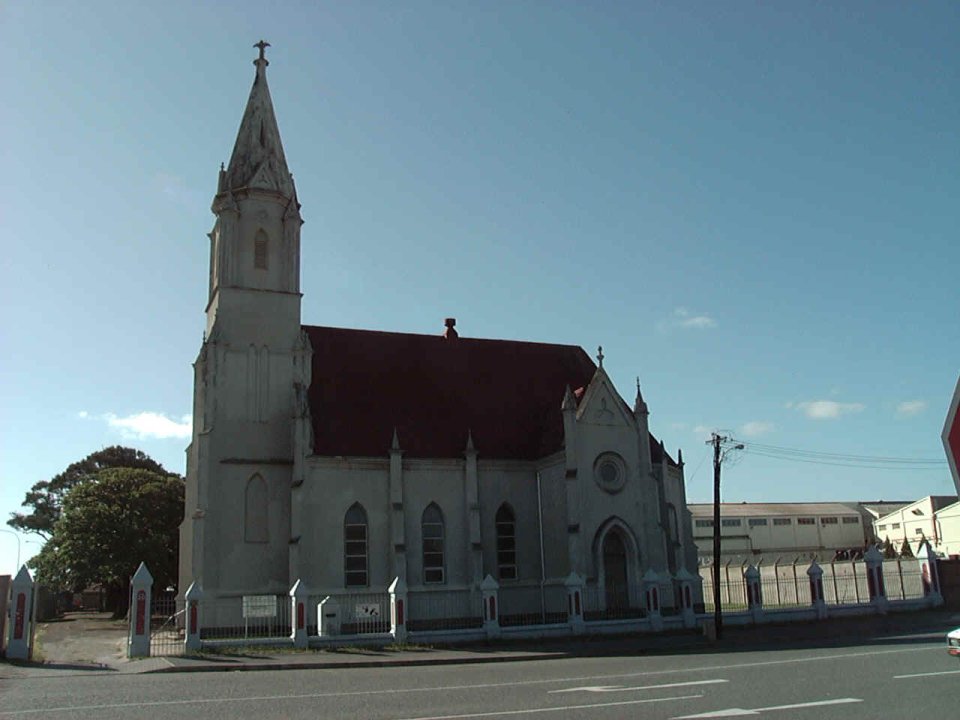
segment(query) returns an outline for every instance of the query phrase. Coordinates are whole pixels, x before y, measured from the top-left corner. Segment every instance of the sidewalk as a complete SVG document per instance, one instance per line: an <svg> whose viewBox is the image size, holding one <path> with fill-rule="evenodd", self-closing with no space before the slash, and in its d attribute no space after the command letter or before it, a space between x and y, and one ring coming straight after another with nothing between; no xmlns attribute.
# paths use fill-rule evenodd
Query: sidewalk
<svg viewBox="0 0 960 720"><path fill-rule="evenodd" d="M911 642L902 636L919 634L942 639L948 630L960 626L960 614L956 610L941 610L862 617L810 623L799 623L725 628L722 640L712 643L693 631L663 634L638 634L623 636L590 636L534 641L494 642L453 647L351 648L297 651L291 649L257 647L185 657L155 657L130 661L124 657L126 627L124 621L113 621L105 614L71 613L61 620L40 625L37 644L44 663L0 665L0 677L48 677L68 673L116 673L201 672L300 669L326 669L529 661L589 656L662 655L695 652L732 652L758 650L840 646L872 640Z"/></svg>

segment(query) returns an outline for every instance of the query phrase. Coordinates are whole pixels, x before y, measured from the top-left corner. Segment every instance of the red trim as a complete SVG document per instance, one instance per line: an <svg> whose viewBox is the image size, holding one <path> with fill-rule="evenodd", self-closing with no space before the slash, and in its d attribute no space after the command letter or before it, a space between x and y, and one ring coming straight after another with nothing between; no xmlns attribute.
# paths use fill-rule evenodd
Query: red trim
<svg viewBox="0 0 960 720"><path fill-rule="evenodd" d="M198 634L198 611L196 602L190 602L190 615L189 619L190 623L190 634L194 635Z"/></svg>
<svg viewBox="0 0 960 720"><path fill-rule="evenodd" d="M575 591L574 596L576 615L581 616L580 597L579 591Z"/></svg>
<svg viewBox="0 0 960 720"><path fill-rule="evenodd" d="M305 620L304 603L297 603L297 630L303 630L305 626Z"/></svg>
<svg viewBox="0 0 960 720"><path fill-rule="evenodd" d="M146 608L146 598L144 590L138 590L136 597L136 612L135 635L144 635Z"/></svg>
<svg viewBox="0 0 960 720"><path fill-rule="evenodd" d="M24 631L25 605L26 597L24 593L19 593L17 596L15 616L14 633L14 639L19 640L23 639Z"/></svg>
<svg viewBox="0 0 960 720"><path fill-rule="evenodd" d="M404 605L402 597L401 599L397 599L396 604L397 612L396 610L397 617L397 621L396 623L398 627L404 625Z"/></svg>

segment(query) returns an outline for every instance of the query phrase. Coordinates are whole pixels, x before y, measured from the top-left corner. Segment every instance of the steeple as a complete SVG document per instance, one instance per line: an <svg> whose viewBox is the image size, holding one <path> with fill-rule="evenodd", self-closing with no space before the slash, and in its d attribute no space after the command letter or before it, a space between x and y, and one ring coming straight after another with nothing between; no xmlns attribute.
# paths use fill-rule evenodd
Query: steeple
<svg viewBox="0 0 960 720"><path fill-rule="evenodd" d="M276 118L266 78L266 68L269 63L264 54L265 48L270 45L262 40L253 46L259 48L260 54L253 62L256 67L255 77L228 166L221 174L218 193L251 188L276 191L291 200L295 197L294 183L286 162Z"/></svg>
<svg viewBox="0 0 960 720"><path fill-rule="evenodd" d="M637 376L636 383L636 394L634 406L634 412L635 416L644 415L648 415L649 413L647 405L642 395L639 378Z"/></svg>

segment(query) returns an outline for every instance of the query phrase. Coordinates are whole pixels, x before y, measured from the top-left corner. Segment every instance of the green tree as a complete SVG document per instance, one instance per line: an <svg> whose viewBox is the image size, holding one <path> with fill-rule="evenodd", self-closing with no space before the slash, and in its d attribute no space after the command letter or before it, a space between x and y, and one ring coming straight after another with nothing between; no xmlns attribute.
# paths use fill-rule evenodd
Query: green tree
<svg viewBox="0 0 960 720"><path fill-rule="evenodd" d="M126 590L129 580L141 561L145 562L154 578L155 586L160 588L177 583L178 528L183 516L184 482L180 476L163 474L135 468L111 468L103 470L76 483L64 496L60 515L50 540L32 564L38 570L38 581L77 592L92 584L100 584L106 589L109 608L119 614L125 611Z"/></svg>
<svg viewBox="0 0 960 720"><path fill-rule="evenodd" d="M888 536L884 540L881 547L884 558L889 559L895 559L897 556L896 550L890 540Z"/></svg>
<svg viewBox="0 0 960 720"><path fill-rule="evenodd" d="M65 470L51 479L35 483L26 494L22 507L32 508L30 513L11 513L8 525L22 532L34 533L49 541L53 533L54 527L60 515L65 495L82 480L108 468L139 468L162 474L168 474L162 466L140 450L119 446L111 446L92 453L85 458L68 466Z"/></svg>

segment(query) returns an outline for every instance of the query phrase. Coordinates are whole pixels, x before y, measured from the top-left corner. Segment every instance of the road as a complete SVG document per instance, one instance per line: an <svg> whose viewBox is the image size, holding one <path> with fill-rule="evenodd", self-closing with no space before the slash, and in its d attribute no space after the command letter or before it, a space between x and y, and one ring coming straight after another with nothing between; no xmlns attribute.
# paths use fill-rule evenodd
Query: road
<svg viewBox="0 0 960 720"><path fill-rule="evenodd" d="M109 719L116 718L229 718L427 720L479 718L662 718L757 717L823 720L950 718L960 716L960 663L946 655L941 632L862 640L821 648L755 650L569 658L542 661L440 666L135 675L72 672L0 681L0 718Z"/></svg>

